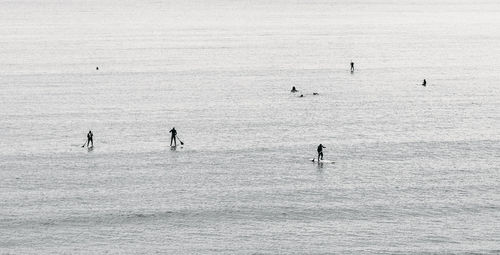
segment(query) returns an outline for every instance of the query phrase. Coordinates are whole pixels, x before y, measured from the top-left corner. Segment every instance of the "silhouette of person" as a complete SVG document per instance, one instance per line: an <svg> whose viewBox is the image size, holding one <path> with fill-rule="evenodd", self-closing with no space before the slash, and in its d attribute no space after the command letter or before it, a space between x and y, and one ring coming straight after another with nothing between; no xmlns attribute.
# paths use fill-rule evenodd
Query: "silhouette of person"
<svg viewBox="0 0 500 255"><path fill-rule="evenodd" d="M322 145L321 143L317 148L318 156L318 162L321 160L319 159L323 160L323 154L322 149L325 148L327 148Z"/></svg>
<svg viewBox="0 0 500 255"><path fill-rule="evenodd" d="M96 70L99 70L99 67L96 67Z"/></svg>
<svg viewBox="0 0 500 255"><path fill-rule="evenodd" d="M295 86L293 86L291 90L292 93L299 92L297 91Z"/></svg>
<svg viewBox="0 0 500 255"><path fill-rule="evenodd" d="M353 72L354 72L354 64L351 60L350 67L350 71Z"/></svg>
<svg viewBox="0 0 500 255"><path fill-rule="evenodd" d="M93 134L89 129L89 131L87 135L87 146L88 148L91 143L92 145L89 147L93 147Z"/></svg>
<svg viewBox="0 0 500 255"><path fill-rule="evenodd" d="M426 79L424 79L422 85L422 86L426 87Z"/></svg>
<svg viewBox="0 0 500 255"><path fill-rule="evenodd" d="M172 142L174 142L174 146L176 146L176 142L177 138L176 140L177 130L176 132L175 127L174 127L169 131L171 134L170 146L172 146Z"/></svg>

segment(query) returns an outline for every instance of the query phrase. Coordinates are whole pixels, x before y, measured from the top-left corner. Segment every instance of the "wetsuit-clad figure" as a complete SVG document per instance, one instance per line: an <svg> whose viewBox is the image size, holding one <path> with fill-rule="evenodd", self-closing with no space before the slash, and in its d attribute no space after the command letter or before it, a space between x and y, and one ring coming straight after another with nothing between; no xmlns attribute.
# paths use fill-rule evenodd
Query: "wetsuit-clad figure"
<svg viewBox="0 0 500 255"><path fill-rule="evenodd" d="M350 71L353 72L354 72L354 64L351 60L350 67Z"/></svg>
<svg viewBox="0 0 500 255"><path fill-rule="evenodd" d="M321 160L319 159L323 160L323 154L322 149L325 148L327 148L322 145L321 143L317 148L318 156L318 162Z"/></svg>
<svg viewBox="0 0 500 255"><path fill-rule="evenodd" d="M424 79L422 85L422 86L426 87L426 79Z"/></svg>
<svg viewBox="0 0 500 255"><path fill-rule="evenodd" d="M93 147L93 134L89 129L89 131L87 135L87 146L88 148L91 143L92 145L89 147Z"/></svg>
<svg viewBox="0 0 500 255"><path fill-rule="evenodd" d="M292 93L298 92L295 87L294 85L291 90Z"/></svg>
<svg viewBox="0 0 500 255"><path fill-rule="evenodd" d="M174 146L176 146L176 142L177 138L176 140L177 130L176 132L175 127L173 127L169 132L171 133L171 137L170 146L172 146L172 141L174 142Z"/></svg>

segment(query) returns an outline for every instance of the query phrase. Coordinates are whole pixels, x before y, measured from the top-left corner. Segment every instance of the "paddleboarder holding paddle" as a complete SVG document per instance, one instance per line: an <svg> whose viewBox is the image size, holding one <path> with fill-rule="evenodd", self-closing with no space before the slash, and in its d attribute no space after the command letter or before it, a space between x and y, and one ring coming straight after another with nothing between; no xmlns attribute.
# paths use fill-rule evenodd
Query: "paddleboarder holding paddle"
<svg viewBox="0 0 500 255"><path fill-rule="evenodd" d="M174 146L178 146L176 144L177 137L176 139L177 134L177 130L176 132L175 127L174 127L168 132L171 133L170 147L171 145L172 147L172 141L174 142Z"/></svg>
<svg viewBox="0 0 500 255"><path fill-rule="evenodd" d="M86 143L87 147L89 147L89 145L92 144L90 147L93 147L93 134L91 131L90 129L87 135L87 142L81 147L84 147Z"/></svg>
<svg viewBox="0 0 500 255"><path fill-rule="evenodd" d="M318 162L320 161L320 157L322 161L323 159L323 154L322 149L325 148L327 148L322 145L321 143L317 148L318 156Z"/></svg>

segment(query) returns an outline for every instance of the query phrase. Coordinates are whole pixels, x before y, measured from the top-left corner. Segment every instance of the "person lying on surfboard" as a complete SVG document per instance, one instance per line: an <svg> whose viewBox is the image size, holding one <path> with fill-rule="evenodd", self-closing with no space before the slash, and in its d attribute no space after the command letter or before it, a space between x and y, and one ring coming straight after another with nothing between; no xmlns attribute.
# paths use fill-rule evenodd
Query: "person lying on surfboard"
<svg viewBox="0 0 500 255"><path fill-rule="evenodd" d="M323 154L322 149L325 148L327 148L322 145L321 143L317 148L318 156L318 162L321 160L319 159L323 160Z"/></svg>

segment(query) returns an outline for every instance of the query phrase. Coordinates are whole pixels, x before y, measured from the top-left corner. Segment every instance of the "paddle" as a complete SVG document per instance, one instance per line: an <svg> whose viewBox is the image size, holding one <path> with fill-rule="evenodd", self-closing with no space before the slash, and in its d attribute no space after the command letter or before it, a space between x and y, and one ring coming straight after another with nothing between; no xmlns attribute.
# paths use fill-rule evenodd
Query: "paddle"
<svg viewBox="0 0 500 255"><path fill-rule="evenodd" d="M81 146L82 148L86 146L84 145L86 145L88 141L87 141Z"/></svg>
<svg viewBox="0 0 500 255"><path fill-rule="evenodd" d="M185 145L184 144L178 136L177 135L177 139L180 141L181 145Z"/></svg>

